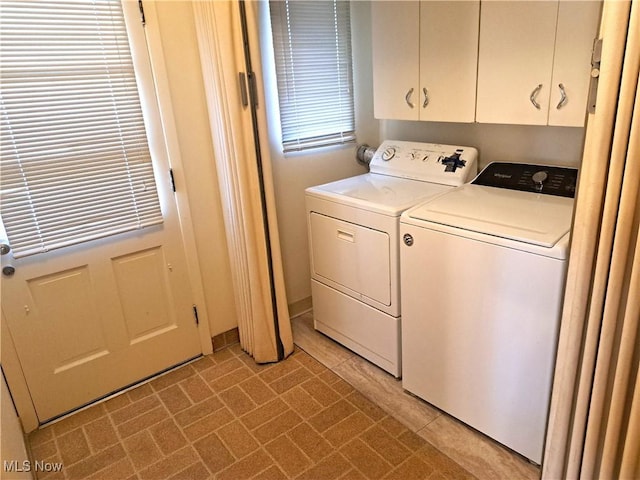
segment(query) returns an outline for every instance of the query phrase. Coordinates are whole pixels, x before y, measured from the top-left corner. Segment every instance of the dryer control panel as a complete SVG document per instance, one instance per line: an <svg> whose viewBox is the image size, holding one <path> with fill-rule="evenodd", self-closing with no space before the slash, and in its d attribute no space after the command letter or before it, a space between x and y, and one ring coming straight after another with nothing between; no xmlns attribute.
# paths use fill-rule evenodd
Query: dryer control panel
<svg viewBox="0 0 640 480"><path fill-rule="evenodd" d="M574 198L578 174L578 169L570 167L563 167L544 165L512 163L506 162L492 162L470 183L479 185L558 196Z"/></svg>
<svg viewBox="0 0 640 480"><path fill-rule="evenodd" d="M370 163L370 172L374 173L454 186L461 185L471 180L477 173L477 149L469 147L427 143L387 140L381 144L375 153Z"/></svg>

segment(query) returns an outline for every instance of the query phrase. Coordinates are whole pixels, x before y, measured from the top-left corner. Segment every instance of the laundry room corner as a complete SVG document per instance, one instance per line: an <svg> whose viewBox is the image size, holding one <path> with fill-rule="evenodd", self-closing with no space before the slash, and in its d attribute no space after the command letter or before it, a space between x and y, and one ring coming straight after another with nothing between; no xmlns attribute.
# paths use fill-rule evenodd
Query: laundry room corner
<svg viewBox="0 0 640 480"><path fill-rule="evenodd" d="M365 143L377 147L379 140L378 134L379 122L373 118L371 55L370 43L371 29L369 2L351 2L351 24L355 115L357 140L353 143L297 152L283 153L282 147L278 100L277 95L267 95L265 108L268 118L268 136L272 163L285 282L290 311L292 317L307 311L311 305L309 254L304 202L304 191L308 187L364 173L368 170L356 160L357 145ZM258 13L260 28L260 41L265 91L277 92L273 53L273 42L267 2L260 2Z"/></svg>

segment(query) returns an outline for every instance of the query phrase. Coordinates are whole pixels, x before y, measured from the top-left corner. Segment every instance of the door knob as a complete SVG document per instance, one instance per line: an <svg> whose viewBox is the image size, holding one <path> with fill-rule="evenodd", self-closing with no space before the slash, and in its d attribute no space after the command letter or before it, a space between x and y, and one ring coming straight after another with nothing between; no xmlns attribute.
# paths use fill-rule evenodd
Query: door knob
<svg viewBox="0 0 640 480"><path fill-rule="evenodd" d="M3 275L8 276L13 276L15 272L15 268L13 266L7 265L2 268L2 271Z"/></svg>

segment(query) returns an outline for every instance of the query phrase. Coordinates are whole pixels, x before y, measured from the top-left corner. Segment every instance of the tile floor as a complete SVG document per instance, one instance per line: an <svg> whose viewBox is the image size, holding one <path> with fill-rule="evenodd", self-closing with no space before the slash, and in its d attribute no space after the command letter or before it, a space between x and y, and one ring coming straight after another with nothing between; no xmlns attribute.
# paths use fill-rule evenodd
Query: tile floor
<svg viewBox="0 0 640 480"><path fill-rule="evenodd" d="M540 478L540 469L524 458L416 397L403 390L401 382L377 367L313 329L313 315L308 312L293 321L295 344L337 374L361 393L412 431L442 452L480 480L495 480L499 479L518 480L534 480Z"/></svg>
<svg viewBox="0 0 640 480"><path fill-rule="evenodd" d="M274 365L258 366L236 345L194 362L32 433L29 439L34 460L64 463L63 471L39 474L39 479L220 479L377 479L531 479L539 477L538 468L403 391L399 381L313 330L311 314L306 314L293 321L296 352L285 361Z"/></svg>

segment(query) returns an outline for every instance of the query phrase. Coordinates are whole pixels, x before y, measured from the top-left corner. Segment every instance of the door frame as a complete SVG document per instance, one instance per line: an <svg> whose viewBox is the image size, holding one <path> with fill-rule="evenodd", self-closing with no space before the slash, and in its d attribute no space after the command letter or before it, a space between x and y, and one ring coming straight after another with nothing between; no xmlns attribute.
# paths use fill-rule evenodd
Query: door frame
<svg viewBox="0 0 640 480"><path fill-rule="evenodd" d="M187 187L173 112L173 108L159 27L158 15L154 2L145 2L144 9L146 23L144 29L154 80L159 111L164 134L164 143L176 183L183 186L174 193L190 283L192 288L193 300L198 309L199 324L198 328L201 350L204 355L213 353L209 316L206 307L204 291L190 207L188 200ZM1 333L2 369L24 431L28 433L36 429L40 425L10 332L6 323L4 312L1 312ZM128 10L138 16L138 2L130 0L121 0L126 14Z"/></svg>

